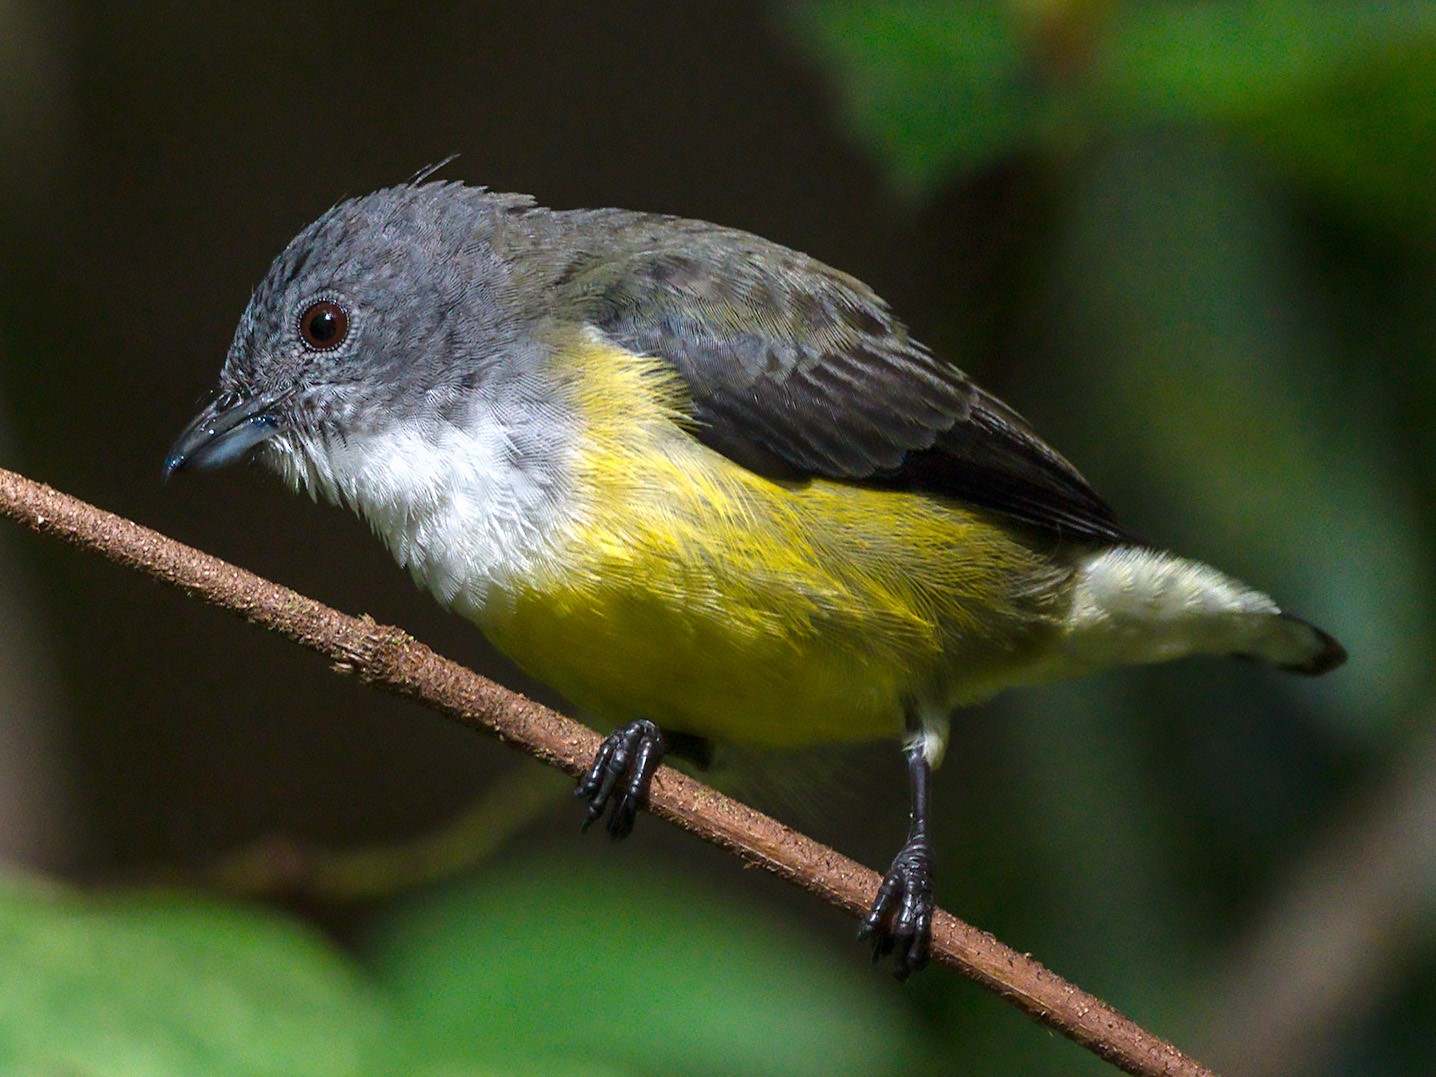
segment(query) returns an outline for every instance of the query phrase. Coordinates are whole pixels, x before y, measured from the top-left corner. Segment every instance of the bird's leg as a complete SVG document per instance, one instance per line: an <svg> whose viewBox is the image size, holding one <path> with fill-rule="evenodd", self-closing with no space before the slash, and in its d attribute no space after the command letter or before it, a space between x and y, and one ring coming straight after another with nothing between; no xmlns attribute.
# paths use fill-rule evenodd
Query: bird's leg
<svg viewBox="0 0 1436 1077"><path fill-rule="evenodd" d="M907 842L894 860L859 930L859 939L871 942L875 962L893 953L895 974L900 981L927 964L930 950L931 923L934 909L932 894L932 853L928 833L928 812L931 766L926 756L922 739L916 738L905 747L911 786L911 826Z"/></svg>
<svg viewBox="0 0 1436 1077"><path fill-rule="evenodd" d="M606 828L613 839L621 839L631 832L637 812L646 800L653 775L662 762L666 747L664 735L656 724L646 719L639 719L616 729L606 737L598 750L590 767L578 784L575 795L588 800L583 826L585 830L608 811Z"/></svg>

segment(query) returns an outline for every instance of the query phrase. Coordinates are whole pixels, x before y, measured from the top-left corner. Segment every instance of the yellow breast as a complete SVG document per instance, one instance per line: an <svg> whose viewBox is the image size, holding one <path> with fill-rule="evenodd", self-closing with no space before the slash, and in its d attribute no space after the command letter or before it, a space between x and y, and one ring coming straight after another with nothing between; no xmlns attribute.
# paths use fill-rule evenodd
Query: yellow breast
<svg viewBox="0 0 1436 1077"><path fill-rule="evenodd" d="M789 485L762 478L704 446L688 431L680 379L667 366L584 337L556 350L555 380L583 431L571 459L571 485L579 511L553 543L554 555L483 610L481 625L498 648L587 711L612 722L646 716L669 728L759 746L794 746L823 741L864 739L901 733L906 710L941 710L991 693L1012 680L1065 613L1070 572L981 512L919 494L875 490L821 480Z"/></svg>

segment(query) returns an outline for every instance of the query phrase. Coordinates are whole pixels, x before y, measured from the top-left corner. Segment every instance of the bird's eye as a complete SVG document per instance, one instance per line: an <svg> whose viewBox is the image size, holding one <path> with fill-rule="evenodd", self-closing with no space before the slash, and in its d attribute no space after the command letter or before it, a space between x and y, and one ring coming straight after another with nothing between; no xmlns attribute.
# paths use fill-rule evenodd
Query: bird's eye
<svg viewBox="0 0 1436 1077"><path fill-rule="evenodd" d="M339 346L347 336L349 325L348 313L337 303L331 300L321 300L308 306L299 318L298 327L300 335L305 345L314 350L329 350Z"/></svg>

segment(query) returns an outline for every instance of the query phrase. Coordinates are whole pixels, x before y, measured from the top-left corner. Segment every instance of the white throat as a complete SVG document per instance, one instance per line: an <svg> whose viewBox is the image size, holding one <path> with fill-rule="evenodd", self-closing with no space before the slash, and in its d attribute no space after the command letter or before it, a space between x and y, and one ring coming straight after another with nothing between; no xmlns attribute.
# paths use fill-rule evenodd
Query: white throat
<svg viewBox="0 0 1436 1077"><path fill-rule="evenodd" d="M366 519L400 564L444 605L475 620L491 600L515 581L528 578L555 555L555 542L572 513L565 493L560 446L529 431L514 430L492 405L480 405L461 425L445 421L400 423L386 432L296 444L293 436L274 439L267 459L291 485L332 503L346 505Z"/></svg>

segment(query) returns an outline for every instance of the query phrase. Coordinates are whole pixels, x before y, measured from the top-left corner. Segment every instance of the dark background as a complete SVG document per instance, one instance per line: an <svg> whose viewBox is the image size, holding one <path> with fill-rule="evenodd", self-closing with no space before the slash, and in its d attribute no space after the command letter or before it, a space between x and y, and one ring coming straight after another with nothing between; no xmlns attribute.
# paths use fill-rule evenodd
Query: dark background
<svg viewBox="0 0 1436 1077"><path fill-rule="evenodd" d="M159 482L162 454L210 389L249 291L290 236L338 199L392 183L457 152L443 176L531 194L551 207L615 205L707 218L764 234L861 276L894 304L918 334L1020 409L1102 490L1137 531L1251 580L1348 643L1351 666L1315 684L1237 663L1189 662L1016 695L960 718L937 791L940 901L1212 1062L1243 1073L1423 1073L1436 1057L1436 760L1431 697L1433 353L1436 270L1436 29L1417 5L1377 21L1360 5L1154 4L1140 17L1123 4L535 4L107 6L22 0L0 7L0 462L351 612L367 612L516 687L531 689L464 624L419 594L354 518L295 498L255 468ZM0 839L18 862L105 887L166 864L192 870L266 835L324 847L404 841L446 824L505 773L534 764L419 709L332 674L312 655L137 576L10 528L0 530ZM684 874L826 961L847 992L910 1045L883 1062L895 1071L1100 1072L1105 1068L939 970L898 991L849 947L850 922L649 820L622 850L576 834L577 811L556 797L553 809L506 838L484 871L540 893L551 879L617 870L633 887L596 912L592 931L641 918L647 902ZM877 868L893 854L906 822L898 753L880 745L834 769L851 790L778 802L786 818ZM427 898L405 891L378 902L303 901L303 911L365 956L393 911ZM614 1038L615 1072L710 1072L710 1061L635 1062ZM559 1012L593 1005L576 992Z"/></svg>

